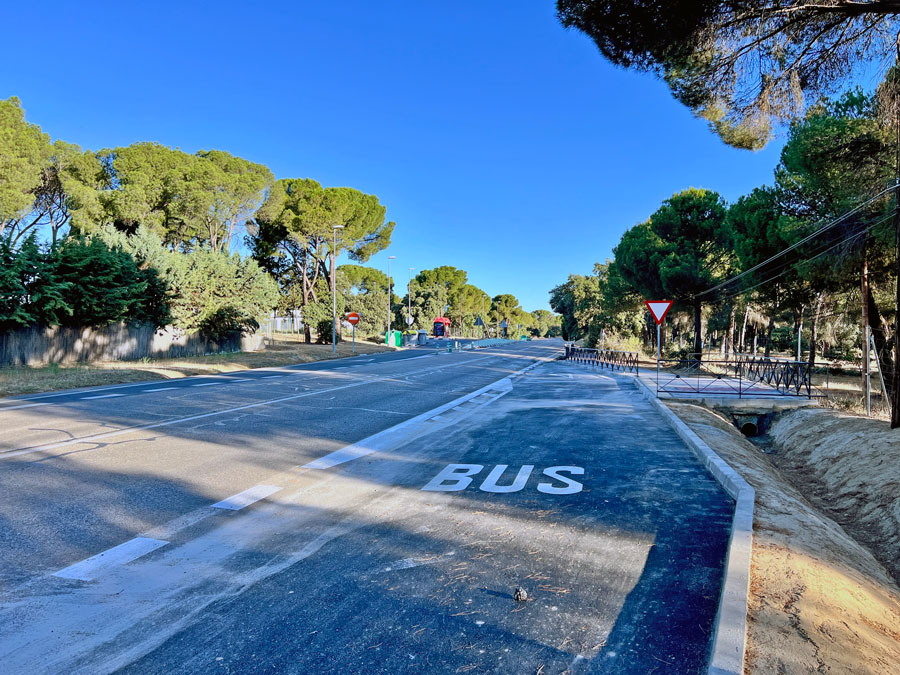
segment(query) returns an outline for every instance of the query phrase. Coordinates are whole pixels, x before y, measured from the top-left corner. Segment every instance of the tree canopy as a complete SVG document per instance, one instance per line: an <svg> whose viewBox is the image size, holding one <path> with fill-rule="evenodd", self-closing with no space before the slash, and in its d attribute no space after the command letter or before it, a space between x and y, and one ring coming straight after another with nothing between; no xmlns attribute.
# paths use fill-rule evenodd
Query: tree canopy
<svg viewBox="0 0 900 675"><path fill-rule="evenodd" d="M154 143L137 143L130 146L101 151L99 155L106 172L106 183L113 188L101 196L109 220L125 231L134 231L139 224L148 227L173 246L187 248L199 242L216 251L228 251L235 234L253 215L262 202L274 180L269 168L220 151L202 151L192 155Z"/></svg>
<svg viewBox="0 0 900 675"><path fill-rule="evenodd" d="M726 209L724 201L716 192L692 188L672 196L645 222L627 231L614 251L619 272L628 283L647 299L664 298L692 307L694 315L695 344L694 350L698 355L702 349L701 315L702 307L701 293L709 289L729 271L729 234L725 225Z"/></svg>
<svg viewBox="0 0 900 675"><path fill-rule="evenodd" d="M319 303L319 279L328 280L328 294L335 292L336 273L335 262L340 252L346 252L351 260L364 263L375 253L388 246L395 223L385 221L386 210L377 197L349 188L323 188L317 181L310 179L282 179L277 182L266 200L257 212L255 229L249 241L254 257L276 277L284 295L296 297L299 308ZM312 339L307 330L307 341Z"/></svg>
<svg viewBox="0 0 900 675"><path fill-rule="evenodd" d="M893 62L900 23L900 4L893 0L862 2L855 0L804 0L727 2L722 0L655 0L637 3L630 0L557 0L558 17L564 26L581 30L594 41L603 55L616 65L654 73L665 80L677 99L705 118L726 143L739 147L759 149L771 138L774 125L790 121L801 113L806 103L836 92L861 64Z"/></svg>

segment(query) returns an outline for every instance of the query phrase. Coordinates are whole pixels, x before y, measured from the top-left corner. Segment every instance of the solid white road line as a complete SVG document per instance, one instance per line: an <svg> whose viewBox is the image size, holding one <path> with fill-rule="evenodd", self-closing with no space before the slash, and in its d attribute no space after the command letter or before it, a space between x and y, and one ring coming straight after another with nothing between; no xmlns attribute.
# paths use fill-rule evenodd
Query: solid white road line
<svg viewBox="0 0 900 675"><path fill-rule="evenodd" d="M101 399L124 396L124 394L113 393L113 394L98 395L92 396L82 397L77 400L88 400Z"/></svg>
<svg viewBox="0 0 900 675"><path fill-rule="evenodd" d="M253 487L236 494L212 505L211 508L216 508L230 510L239 510L283 489L280 487L268 485L257 485Z"/></svg>
<svg viewBox="0 0 900 675"><path fill-rule="evenodd" d="M224 384L223 382L210 382L208 383L204 383L190 385L193 387L203 387Z"/></svg>
<svg viewBox="0 0 900 675"><path fill-rule="evenodd" d="M173 390L180 388L178 387L163 387L161 388L157 388L153 389L143 390L138 393L148 393Z"/></svg>
<svg viewBox="0 0 900 675"><path fill-rule="evenodd" d="M101 553L69 566L53 574L58 577L86 581L90 581L112 567L130 562L167 544L169 542L145 537L136 537Z"/></svg>

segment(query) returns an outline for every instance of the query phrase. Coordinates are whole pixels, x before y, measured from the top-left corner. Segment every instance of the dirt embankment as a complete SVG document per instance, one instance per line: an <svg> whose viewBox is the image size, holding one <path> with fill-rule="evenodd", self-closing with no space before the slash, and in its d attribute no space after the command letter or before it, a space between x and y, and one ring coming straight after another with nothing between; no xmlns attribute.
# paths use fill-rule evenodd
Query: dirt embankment
<svg viewBox="0 0 900 675"><path fill-rule="evenodd" d="M900 673L900 589L884 566L832 518L806 498L806 488L797 489L761 450L740 435L729 421L708 409L688 404L670 403L671 409L755 488L756 498L750 596L748 606L747 673L808 673L873 674ZM787 434L786 424L780 433ZM871 471L885 472L883 467Z"/></svg>
<svg viewBox="0 0 900 675"><path fill-rule="evenodd" d="M837 521L858 541L869 547L900 584L900 430L890 430L888 422L867 419L823 409L807 409L777 416L768 432L777 449L772 461L796 485L803 485L805 494L810 501Z"/></svg>

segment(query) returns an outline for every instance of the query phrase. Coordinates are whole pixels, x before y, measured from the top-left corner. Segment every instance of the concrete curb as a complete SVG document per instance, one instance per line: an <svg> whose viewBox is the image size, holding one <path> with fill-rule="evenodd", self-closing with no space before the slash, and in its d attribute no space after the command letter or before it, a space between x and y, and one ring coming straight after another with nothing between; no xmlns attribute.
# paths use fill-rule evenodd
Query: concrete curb
<svg viewBox="0 0 900 675"><path fill-rule="evenodd" d="M635 385L660 412L676 433L693 452L707 470L736 502L725 566L725 575L715 622L711 658L708 670L709 675L742 675L746 643L747 609L750 575L755 491L743 478L720 457L694 432L670 410L640 378L635 377Z"/></svg>

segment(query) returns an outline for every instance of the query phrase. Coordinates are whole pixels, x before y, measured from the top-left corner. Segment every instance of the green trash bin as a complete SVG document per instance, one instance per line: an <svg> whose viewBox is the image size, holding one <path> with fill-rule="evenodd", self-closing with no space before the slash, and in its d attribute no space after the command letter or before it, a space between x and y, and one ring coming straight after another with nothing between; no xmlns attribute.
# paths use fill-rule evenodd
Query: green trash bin
<svg viewBox="0 0 900 675"><path fill-rule="evenodd" d="M393 346L402 347L403 335L401 331L392 330L386 334L385 344L389 346Z"/></svg>

